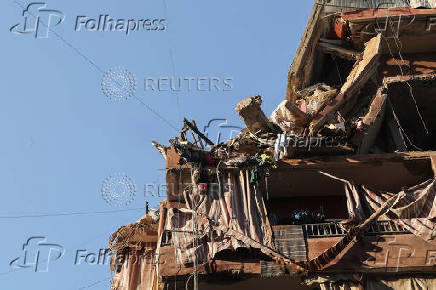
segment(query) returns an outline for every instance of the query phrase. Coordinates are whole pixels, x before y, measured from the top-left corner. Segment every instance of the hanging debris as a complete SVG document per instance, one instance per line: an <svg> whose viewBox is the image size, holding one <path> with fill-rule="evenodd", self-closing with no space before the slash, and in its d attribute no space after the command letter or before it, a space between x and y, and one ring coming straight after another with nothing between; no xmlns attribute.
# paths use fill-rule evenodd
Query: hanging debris
<svg viewBox="0 0 436 290"><path fill-rule="evenodd" d="M249 132L257 136L267 133L272 133L276 132L276 131L273 125L267 118L263 112L261 108L262 100L260 94L252 97L245 99L239 102L235 108L238 113L246 125Z"/></svg>
<svg viewBox="0 0 436 290"><path fill-rule="evenodd" d="M270 120L280 127L283 132L292 132L301 134L305 127L308 123L310 119L309 115L301 111L297 106L286 100L283 100L279 105L273 112L270 118Z"/></svg>

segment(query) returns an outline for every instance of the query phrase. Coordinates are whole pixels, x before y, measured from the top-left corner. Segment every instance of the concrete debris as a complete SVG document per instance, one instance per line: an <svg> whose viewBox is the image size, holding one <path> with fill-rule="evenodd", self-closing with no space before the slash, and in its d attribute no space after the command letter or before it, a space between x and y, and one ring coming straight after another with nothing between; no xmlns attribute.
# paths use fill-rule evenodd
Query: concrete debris
<svg viewBox="0 0 436 290"><path fill-rule="evenodd" d="M331 54L339 57L342 58L350 60L356 60L360 58L360 54L358 51L347 49L337 45L330 43L324 42L320 42L318 45L321 50L325 53Z"/></svg>
<svg viewBox="0 0 436 290"><path fill-rule="evenodd" d="M319 94L323 92L326 92L334 90L334 88L324 83L317 83L317 84L310 86L301 90L296 93L299 99L300 98L306 98L317 93L316 92Z"/></svg>
<svg viewBox="0 0 436 290"><path fill-rule="evenodd" d="M310 120L310 116L304 112L299 109L298 107L287 100L283 100L279 105L273 112L270 118L270 120L276 124L285 132L301 132L303 128L307 125Z"/></svg>
<svg viewBox="0 0 436 290"><path fill-rule="evenodd" d="M378 65L378 60L381 47L381 34L378 34L366 44L362 59L355 64L346 81L335 98L316 116L310 125L310 135L312 136L327 122L334 117L335 112L349 99L359 92L360 89L371 77L375 71Z"/></svg>
<svg viewBox="0 0 436 290"><path fill-rule="evenodd" d="M252 134L256 135L266 133L275 132L274 127L268 119L263 112L261 108L262 100L261 96L257 95L256 96L250 97L241 101L236 105L235 109L238 113L246 125L248 129Z"/></svg>
<svg viewBox="0 0 436 290"><path fill-rule="evenodd" d="M312 116L316 116L326 105L330 103L337 93L337 89L333 89L325 91L317 89L312 95L305 98L305 102L307 103L307 112Z"/></svg>
<svg viewBox="0 0 436 290"><path fill-rule="evenodd" d="M384 119L385 111L387 96L384 92L383 88L379 89L377 94L372 101L370 105L369 109L367 113L362 119L359 123L356 129L358 128L356 135L357 135L362 139L358 142L360 143L358 150L358 154L365 154L369 153L370 149L374 144L377 137L379 133Z"/></svg>

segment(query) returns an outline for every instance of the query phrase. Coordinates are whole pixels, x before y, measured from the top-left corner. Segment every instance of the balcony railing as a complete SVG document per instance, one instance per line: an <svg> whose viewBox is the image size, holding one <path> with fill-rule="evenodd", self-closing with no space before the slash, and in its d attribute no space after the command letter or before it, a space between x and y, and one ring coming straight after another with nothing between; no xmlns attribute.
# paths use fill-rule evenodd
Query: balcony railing
<svg viewBox="0 0 436 290"><path fill-rule="evenodd" d="M303 225L303 228L307 238L328 237L343 236L346 232L336 223L322 223L320 224L307 224Z"/></svg>
<svg viewBox="0 0 436 290"><path fill-rule="evenodd" d="M338 223L334 222L330 223L310 224L303 224L303 229L306 237L309 238L332 237L336 237L345 235L346 231L340 227ZM365 232L367 235L388 234L405 234L410 232L394 223L393 221L388 220L384 221L378 221L370 225Z"/></svg>
<svg viewBox="0 0 436 290"><path fill-rule="evenodd" d="M399 234L410 233L409 231L399 226L392 221L388 220L384 221L377 221L377 222L370 225L366 232L368 234Z"/></svg>

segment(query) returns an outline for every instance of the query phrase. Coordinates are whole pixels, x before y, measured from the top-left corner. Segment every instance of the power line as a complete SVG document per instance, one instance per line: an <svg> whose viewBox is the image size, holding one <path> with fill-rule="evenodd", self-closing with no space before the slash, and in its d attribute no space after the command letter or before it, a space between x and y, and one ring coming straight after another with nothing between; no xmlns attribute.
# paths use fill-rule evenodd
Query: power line
<svg viewBox="0 0 436 290"><path fill-rule="evenodd" d="M31 15L32 17L36 19L46 27L47 27L49 31L53 33L56 37L73 50L81 57L92 66L97 70L102 73L106 72L99 66L89 58L77 48L74 46L59 34L48 26L46 23L29 11L27 11L27 14ZM26 9L25 5L15 0L13 2L20 6L23 10Z"/></svg>
<svg viewBox="0 0 436 290"><path fill-rule="evenodd" d="M172 43L171 41L171 37L168 37L168 42L170 59L173 76L176 77L176 73L175 62ZM175 95L176 93L176 101L178 113L178 119L181 120L182 120L182 112L180 102L179 94L176 90ZM168 18L168 8L166 2L166 0L162 0L164 9L164 15L167 20Z"/></svg>
<svg viewBox="0 0 436 290"><path fill-rule="evenodd" d="M66 252L79 248L79 246L83 246L96 239L99 238L104 235L108 233L106 232L112 231L112 228L116 228L120 226L111 226L109 229L102 233L89 239L84 242L82 242L76 247L74 247L66 249ZM8 275L12 273L16 273L19 268L12 268L12 269L6 272L0 272L0 276L4 276ZM131 216L130 218L121 223L122 224L128 223L131 219ZM46 262L47 260L48 259L44 259L40 262ZM90 286L88 285L87 287L89 288ZM85 288L80 288L83 289Z"/></svg>
<svg viewBox="0 0 436 290"><path fill-rule="evenodd" d="M142 208L136 208L119 210L103 211L83 212L76 212L56 213L35 214L29 215L9 216L0 216L0 219L12 219L33 218L51 217L64 216L86 215L101 214L108 214L122 212L127 212L131 211L144 210L144 208L140 207Z"/></svg>
<svg viewBox="0 0 436 290"><path fill-rule="evenodd" d="M82 287L77 290L87 289L95 286L106 281L110 279L112 279L112 277L107 277L107 278L100 280L88 285L89 286Z"/></svg>
<svg viewBox="0 0 436 290"><path fill-rule="evenodd" d="M173 129L178 133L180 133L180 130L169 121L152 108L144 102L134 94L133 97L137 99L141 104L154 114L160 119Z"/></svg>
<svg viewBox="0 0 436 290"><path fill-rule="evenodd" d="M105 73L105 71L98 65L92 60L83 53L58 33L49 27L46 23L36 16L31 13L32 12L27 11L27 13L40 22L62 42L69 47L74 51L87 62L98 71L101 73ZM145 107L153 114L157 117L162 120L173 129L179 132L179 130L169 121L157 112L157 111L146 104L139 98L134 94L134 97ZM24 5L18 1L14 0L14 4L15 3L23 9L23 10L26 9Z"/></svg>

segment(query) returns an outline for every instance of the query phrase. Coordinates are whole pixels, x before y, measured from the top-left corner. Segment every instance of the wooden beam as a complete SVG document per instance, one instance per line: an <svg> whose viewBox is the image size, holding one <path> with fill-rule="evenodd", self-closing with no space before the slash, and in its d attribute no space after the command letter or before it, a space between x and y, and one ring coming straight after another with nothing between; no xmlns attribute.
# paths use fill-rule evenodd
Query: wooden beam
<svg viewBox="0 0 436 290"><path fill-rule="evenodd" d="M369 109L367 113L364 117L362 121L364 126L362 134L362 139L358 150L358 154L366 154L370 153L370 149L374 144L380 130L382 123L384 119L386 103L387 95L383 93L383 89L379 89L376 96L375 96L370 105Z"/></svg>
<svg viewBox="0 0 436 290"><path fill-rule="evenodd" d="M310 136L314 136L327 122L331 120L342 105L349 99L357 94L362 87L372 76L378 66L378 60L380 55L381 43L381 36L380 34L368 41L366 44L362 59L355 64L346 81L338 94L313 120L310 125Z"/></svg>
<svg viewBox="0 0 436 290"><path fill-rule="evenodd" d="M184 121L185 125L190 129L193 131L208 144L208 145L213 146L214 144L211 140L207 138L204 134L200 132L196 126L195 126L185 118Z"/></svg>
<svg viewBox="0 0 436 290"><path fill-rule="evenodd" d="M404 152L380 154L353 155L343 156L326 156L301 159L293 159L281 160L278 164L279 168L286 168L285 164L286 164L295 168L321 168L325 167L350 165L354 164L356 165L370 163L378 164L382 162L401 162L411 160L430 160L430 156L436 155L436 151L412 151L410 152Z"/></svg>
<svg viewBox="0 0 436 290"><path fill-rule="evenodd" d="M200 140L198 140L202 149L204 149L204 146L201 138L198 139ZM192 123L194 127L198 130L198 128L194 119L193 121L192 119Z"/></svg>
<svg viewBox="0 0 436 290"><path fill-rule="evenodd" d="M355 22L357 23L378 20L380 20L380 18L404 17L404 16L427 17L435 16L436 12L436 9L416 9L405 7L401 8L379 9L366 9L344 10L342 13L342 19L346 21Z"/></svg>
<svg viewBox="0 0 436 290"><path fill-rule="evenodd" d="M296 92L309 85L310 85L311 78L314 62L313 57L316 52L316 44L321 36L322 31L321 26L321 22L320 16L323 10L323 6L315 3L307 24L299 46L296 52L289 71L288 76L286 99L294 103L297 97Z"/></svg>
<svg viewBox="0 0 436 290"><path fill-rule="evenodd" d="M355 50L353 50L347 49L335 44L323 42L319 42L318 44L318 48L323 52L329 54L340 57L341 58L349 60L356 60L360 57L361 53Z"/></svg>

